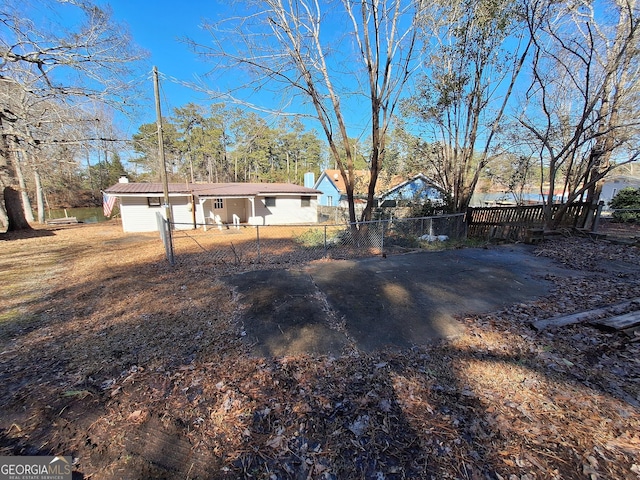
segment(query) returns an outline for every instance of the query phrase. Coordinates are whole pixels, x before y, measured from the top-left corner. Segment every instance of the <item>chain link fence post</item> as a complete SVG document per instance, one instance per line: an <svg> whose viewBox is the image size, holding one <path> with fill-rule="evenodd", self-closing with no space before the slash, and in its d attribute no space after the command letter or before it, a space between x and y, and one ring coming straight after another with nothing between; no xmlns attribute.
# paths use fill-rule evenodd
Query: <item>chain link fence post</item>
<svg viewBox="0 0 640 480"><path fill-rule="evenodd" d="M261 263L260 241L259 228L259 227L260 226L256 225L256 232L257 252L257 263Z"/></svg>
<svg viewBox="0 0 640 480"><path fill-rule="evenodd" d="M327 225L324 225L324 249L323 258L327 258L328 251L327 238Z"/></svg>

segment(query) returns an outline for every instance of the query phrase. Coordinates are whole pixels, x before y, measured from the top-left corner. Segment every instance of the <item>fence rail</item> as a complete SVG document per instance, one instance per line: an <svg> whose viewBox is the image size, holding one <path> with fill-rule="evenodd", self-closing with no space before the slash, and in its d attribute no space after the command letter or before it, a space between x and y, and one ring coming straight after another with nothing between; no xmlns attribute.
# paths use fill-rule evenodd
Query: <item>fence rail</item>
<svg viewBox="0 0 640 480"><path fill-rule="evenodd" d="M193 230L175 229L171 232L171 242L164 241L167 249L167 258L173 258L179 263L192 261L200 265L231 267L258 265L278 265L283 266L322 259L344 259L371 256L398 249L417 248L427 243L450 240L461 240L466 238L465 214L405 219L388 219L354 224L268 225L264 226L248 225L233 225L210 229L198 228Z"/></svg>
<svg viewBox="0 0 640 480"><path fill-rule="evenodd" d="M611 209L610 212L613 219L620 222L640 222L640 209L630 208L625 208L623 209Z"/></svg>

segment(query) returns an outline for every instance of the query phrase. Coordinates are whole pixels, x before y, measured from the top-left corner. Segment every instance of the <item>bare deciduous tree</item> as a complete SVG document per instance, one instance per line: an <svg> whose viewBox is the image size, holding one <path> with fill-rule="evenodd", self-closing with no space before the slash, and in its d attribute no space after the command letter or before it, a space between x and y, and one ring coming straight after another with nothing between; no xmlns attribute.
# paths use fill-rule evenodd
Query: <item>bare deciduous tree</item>
<svg viewBox="0 0 640 480"><path fill-rule="evenodd" d="M598 184L613 168L636 160L640 155L640 122L636 114L640 106L640 68L638 49L640 18L635 0L612 0L605 2L607 15L596 14L595 8L589 1L567 4L542 0L529 4L528 17L535 44L531 73L532 82L526 93L518 120L533 148L538 152L541 167L547 170L548 197L546 203L546 226L553 229L558 225L567 206L573 201L582 197L594 203L598 201L599 193ZM551 214L551 205L558 190L562 190L563 204L553 220Z"/></svg>
<svg viewBox="0 0 640 480"><path fill-rule="evenodd" d="M214 60L218 69L236 71L248 71L249 79L238 88L246 87L256 90L274 88L290 103L296 95L300 103L312 106L304 114L319 121L333 157L345 182L351 223L355 225L354 189L356 181L354 163L355 157L348 132L364 117L369 129L370 148L367 204L361 216L362 221L371 218L374 190L385 154L385 141L402 91L414 70L418 48L418 22L422 3L405 0L346 0L331 4L305 0L268 0L248 4L248 11L237 18L207 27L215 40L213 48L192 43L196 51ZM347 102L353 104L358 98L365 99L361 107L357 104L358 118L355 122L348 112ZM339 146L344 145L344 157Z"/></svg>
<svg viewBox="0 0 640 480"><path fill-rule="evenodd" d="M529 32L522 28L519 3L506 0L464 0L459 2L435 2L424 18L426 32L432 32L432 40L428 44L424 75L418 85L418 93L405 105L406 117L417 120L416 127L421 129L423 137L433 146L423 160L445 191L450 193L455 211L465 212L478 182L481 173L496 152L496 138L502 126L506 110L528 55L531 43Z"/></svg>
<svg viewBox="0 0 640 480"><path fill-rule="evenodd" d="M0 14L0 79L13 89L22 90L21 95L53 105L81 108L84 101L101 102L125 110L132 87L127 81L144 55L136 50L125 28L112 22L109 11L86 1L64 0L38 0L35 4L9 0ZM4 202L9 230L30 228L22 212L21 202L13 203L10 199L20 198L20 194L12 195L10 191L19 189L15 161L9 151L10 143L19 139L28 140L30 127L38 124L39 114L32 117L33 109L16 108L15 98L6 94L0 105L0 185L9 196ZM81 18L80 23L72 24L72 18ZM56 18L64 19L57 24L52 20Z"/></svg>

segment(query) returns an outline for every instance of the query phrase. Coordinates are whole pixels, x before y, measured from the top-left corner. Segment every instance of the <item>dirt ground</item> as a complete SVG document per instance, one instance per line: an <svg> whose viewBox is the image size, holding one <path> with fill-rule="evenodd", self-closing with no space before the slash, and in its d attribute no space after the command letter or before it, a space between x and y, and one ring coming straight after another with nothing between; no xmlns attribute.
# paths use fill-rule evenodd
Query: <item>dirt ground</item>
<svg viewBox="0 0 640 480"><path fill-rule="evenodd" d="M0 235L0 455L64 454L74 457L74 478L108 479L181 478L342 479L346 478L503 479L640 479L640 331L605 332L583 324L535 332L530 326L531 321L640 298L640 252L638 247L582 237L561 237L541 243L535 253L581 273L575 277L545 276L553 286L548 295L486 314L459 315L460 335L405 349L363 351L351 348L338 354L256 355L246 341L246 307L222 277L234 272L198 262L194 255L170 268L156 234L124 235L117 223L38 229L30 235Z"/></svg>

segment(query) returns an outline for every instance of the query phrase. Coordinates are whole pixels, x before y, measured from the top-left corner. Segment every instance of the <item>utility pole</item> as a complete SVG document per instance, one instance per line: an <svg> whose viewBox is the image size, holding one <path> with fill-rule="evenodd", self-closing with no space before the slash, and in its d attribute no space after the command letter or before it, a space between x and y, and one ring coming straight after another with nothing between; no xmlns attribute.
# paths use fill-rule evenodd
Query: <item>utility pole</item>
<svg viewBox="0 0 640 480"><path fill-rule="evenodd" d="M160 232L164 242L168 260L170 265L174 266L174 258L172 238L172 218L169 200L168 184L164 151L162 124L162 120L159 93L158 70L154 65L153 70L154 89L156 109L159 159L161 163L160 171L162 178L164 198L165 219L167 223L166 233Z"/></svg>
<svg viewBox="0 0 640 480"><path fill-rule="evenodd" d="M153 66L153 72L154 88L157 123L158 146L159 158L161 165L160 171L163 185L165 216L170 226L169 231L171 230L172 216L169 201L168 183L164 150L161 109L159 94L158 72L157 67Z"/></svg>

